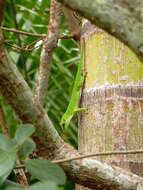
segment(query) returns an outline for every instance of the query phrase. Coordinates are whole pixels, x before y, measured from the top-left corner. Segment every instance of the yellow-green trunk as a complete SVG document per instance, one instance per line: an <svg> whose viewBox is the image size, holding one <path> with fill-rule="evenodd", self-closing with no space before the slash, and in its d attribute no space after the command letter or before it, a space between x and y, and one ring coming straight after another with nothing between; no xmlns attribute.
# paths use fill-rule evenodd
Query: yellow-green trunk
<svg viewBox="0 0 143 190"><path fill-rule="evenodd" d="M88 114L82 114L80 118L79 133L79 150L84 153L95 152L99 152L120 150L131 150L143 148L143 65L137 58L135 54L127 47L118 40L103 31L96 28L88 35L84 35L85 45L85 66L87 73L86 83L82 99L82 107L88 107ZM96 158L108 163L120 166L127 170L134 172L140 175L143 175L143 155L120 155L116 156L106 156ZM87 189L78 186L77 189L79 190Z"/></svg>

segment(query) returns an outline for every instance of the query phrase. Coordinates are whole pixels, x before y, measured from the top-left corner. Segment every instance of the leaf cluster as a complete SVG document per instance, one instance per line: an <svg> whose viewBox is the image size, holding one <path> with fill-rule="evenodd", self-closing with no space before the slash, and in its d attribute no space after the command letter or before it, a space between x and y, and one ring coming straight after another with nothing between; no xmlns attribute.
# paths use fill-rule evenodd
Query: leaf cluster
<svg viewBox="0 0 143 190"><path fill-rule="evenodd" d="M17 165L17 160L20 159L20 161L24 163L24 164L23 168L26 169L26 174L27 172L31 175L31 179L36 179L36 183L27 187L27 190L38 190L42 189L57 190L59 185L64 185L66 181L66 177L62 169L57 165L51 162L51 161L39 159L28 159L28 157L35 149L35 144L33 140L29 137L35 132L35 128L30 124L26 124L19 126L19 127L16 131L14 138L9 139L6 135L0 134L0 186L7 190L18 189L16 190L25 189L17 183L13 183L12 181L8 180L7 179L12 172L12 170L16 170L15 166Z"/></svg>

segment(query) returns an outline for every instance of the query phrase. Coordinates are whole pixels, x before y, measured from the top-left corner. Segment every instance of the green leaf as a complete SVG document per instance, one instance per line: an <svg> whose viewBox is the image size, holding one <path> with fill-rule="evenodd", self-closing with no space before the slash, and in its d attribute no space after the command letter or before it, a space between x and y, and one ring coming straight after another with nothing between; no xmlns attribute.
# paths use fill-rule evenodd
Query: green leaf
<svg viewBox="0 0 143 190"><path fill-rule="evenodd" d="M59 166L55 164L50 161L46 160L34 159L30 160L26 160L25 162L25 166L26 168L33 177L40 180L41 181L53 181L58 185L63 185L65 183L66 179L66 177L64 171Z"/></svg>
<svg viewBox="0 0 143 190"><path fill-rule="evenodd" d="M8 187L4 190L24 190L24 188L16 187Z"/></svg>
<svg viewBox="0 0 143 190"><path fill-rule="evenodd" d="M143 186L139 184L137 187L137 190L143 190Z"/></svg>
<svg viewBox="0 0 143 190"><path fill-rule="evenodd" d="M16 52L10 52L10 55L14 62L15 64L17 62L19 58L19 54Z"/></svg>
<svg viewBox="0 0 143 190"><path fill-rule="evenodd" d="M28 188L28 190L58 190L56 183L49 181L45 181L47 182L40 182L36 183Z"/></svg>
<svg viewBox="0 0 143 190"><path fill-rule="evenodd" d="M24 124L20 125L20 126L16 131L15 138L18 144L21 145L25 142L24 141L28 139L30 135L31 136L35 131L35 129L33 125L29 124Z"/></svg>
<svg viewBox="0 0 143 190"><path fill-rule="evenodd" d="M5 190L23 190L22 186L20 184L10 180L9 179L5 180L5 182L3 183L2 188L3 188L2 190L5 189ZM0 190L1 190L1 189Z"/></svg>
<svg viewBox="0 0 143 190"><path fill-rule="evenodd" d="M20 154L22 157L26 157L34 151L36 147L35 142L31 139L30 138L26 140L21 146L20 150Z"/></svg>
<svg viewBox="0 0 143 190"><path fill-rule="evenodd" d="M8 151L7 151L0 149L0 184L2 184L6 179L9 175L14 167L17 156L16 152L16 148L14 148L12 149Z"/></svg>
<svg viewBox="0 0 143 190"><path fill-rule="evenodd" d="M14 139L10 139L10 138L3 134L0 134L0 149L5 150L7 150L17 145L16 144L16 143Z"/></svg>

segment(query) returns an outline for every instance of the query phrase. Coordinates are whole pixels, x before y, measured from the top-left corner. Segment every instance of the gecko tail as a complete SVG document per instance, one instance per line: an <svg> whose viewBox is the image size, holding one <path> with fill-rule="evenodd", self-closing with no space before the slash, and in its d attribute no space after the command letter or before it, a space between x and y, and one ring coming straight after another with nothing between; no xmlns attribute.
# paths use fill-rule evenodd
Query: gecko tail
<svg viewBox="0 0 143 190"><path fill-rule="evenodd" d="M63 124L64 132L66 132L69 128L70 122L73 116L72 114L67 120L66 118L66 120Z"/></svg>
<svg viewBox="0 0 143 190"><path fill-rule="evenodd" d="M70 118L67 120L66 121L64 125L64 131L67 131L69 129L69 125L72 118Z"/></svg>

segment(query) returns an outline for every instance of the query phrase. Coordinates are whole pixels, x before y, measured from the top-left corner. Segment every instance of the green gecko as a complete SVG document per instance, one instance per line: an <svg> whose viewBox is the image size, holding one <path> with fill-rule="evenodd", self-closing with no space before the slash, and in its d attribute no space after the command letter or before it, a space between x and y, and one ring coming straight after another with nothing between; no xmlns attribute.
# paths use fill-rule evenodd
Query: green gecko
<svg viewBox="0 0 143 190"><path fill-rule="evenodd" d="M66 111L63 115L61 119L60 125L64 130L65 131L67 130L71 120L74 115L79 112L85 112L88 110L85 108L79 108L80 92L80 90L83 85L85 77L83 73L82 72L82 64L84 52L84 45L82 45L80 59L78 64L77 73L75 78L73 87L72 92L71 99L68 106Z"/></svg>

